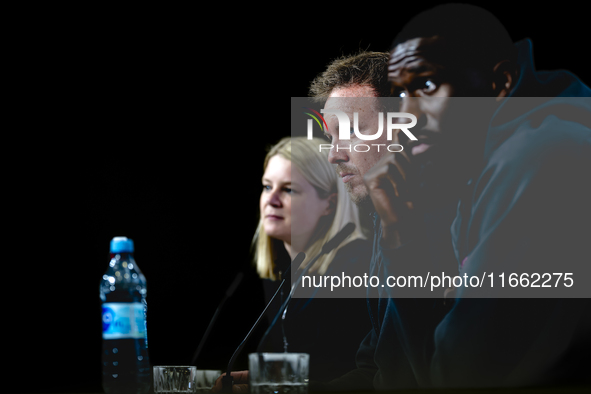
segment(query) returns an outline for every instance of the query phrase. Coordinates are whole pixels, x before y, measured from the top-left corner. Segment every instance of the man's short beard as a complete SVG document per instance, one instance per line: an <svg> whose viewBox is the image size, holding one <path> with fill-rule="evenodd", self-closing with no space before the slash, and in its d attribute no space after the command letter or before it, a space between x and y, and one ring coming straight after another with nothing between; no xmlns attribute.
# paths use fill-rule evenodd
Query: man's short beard
<svg viewBox="0 0 591 394"><path fill-rule="evenodd" d="M345 187L349 195L351 200L360 208L373 208L373 204L368 192L367 189L362 193L353 194L352 188L350 184L346 182Z"/></svg>

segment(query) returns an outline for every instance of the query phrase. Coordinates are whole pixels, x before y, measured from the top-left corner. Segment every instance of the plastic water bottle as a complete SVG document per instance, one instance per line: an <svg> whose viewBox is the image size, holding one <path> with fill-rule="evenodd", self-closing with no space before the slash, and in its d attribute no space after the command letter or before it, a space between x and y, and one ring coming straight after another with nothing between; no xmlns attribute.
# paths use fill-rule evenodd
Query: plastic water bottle
<svg viewBox="0 0 591 394"><path fill-rule="evenodd" d="M109 266L100 283L100 294L102 305L103 344L102 348L103 390L109 394L143 394L148 393L152 379L151 369L148 353L146 318L147 305L146 300L147 291L145 278L133 258L134 246L133 241L125 237L116 237L111 240Z"/></svg>

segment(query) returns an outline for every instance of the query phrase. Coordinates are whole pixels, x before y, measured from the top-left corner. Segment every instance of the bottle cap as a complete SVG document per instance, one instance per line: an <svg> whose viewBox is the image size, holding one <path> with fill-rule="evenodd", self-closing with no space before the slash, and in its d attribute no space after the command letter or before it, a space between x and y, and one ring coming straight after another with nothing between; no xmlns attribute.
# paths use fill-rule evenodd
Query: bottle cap
<svg viewBox="0 0 591 394"><path fill-rule="evenodd" d="M125 237L114 237L110 243L110 253L130 253L134 252L134 245L132 240Z"/></svg>

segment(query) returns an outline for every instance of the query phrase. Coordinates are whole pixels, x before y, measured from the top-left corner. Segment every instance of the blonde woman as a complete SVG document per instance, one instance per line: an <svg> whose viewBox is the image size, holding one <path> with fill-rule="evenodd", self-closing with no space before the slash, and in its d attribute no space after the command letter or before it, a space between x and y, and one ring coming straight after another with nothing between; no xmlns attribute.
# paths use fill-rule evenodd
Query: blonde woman
<svg viewBox="0 0 591 394"><path fill-rule="evenodd" d="M270 149L265 159L260 202L260 220L253 241L254 255L258 274L262 278L267 300L274 294L290 262L300 252L306 252L306 258L299 269L305 267L320 251L323 245L349 222L356 224L355 231L336 248L316 261L308 270L310 276L337 275L344 273L349 276L362 275L368 272L371 251L369 243L364 238L356 205L351 201L342 181L338 177L334 167L328 161L326 151L319 152L319 146L324 140L295 137L282 139ZM324 298L338 295L325 287L313 287L299 293L299 298L291 299L285 320L273 328L270 342L265 349L272 351L284 351L283 331L287 342L287 351L309 353L311 357L310 379L325 381L338 377L355 367L355 354L362 340L371 328L364 296L366 289L361 287L354 290L357 298ZM288 285L282 294L270 308L270 317L273 318L289 291Z"/></svg>
<svg viewBox="0 0 591 394"><path fill-rule="evenodd" d="M357 207L350 199L334 168L328 161L326 151L320 152L318 147L326 141L316 138L309 140L303 137L292 138L288 137L283 139L270 149L265 159L262 181L263 189L260 200L260 220L253 241L257 271L261 278L277 280L280 269L276 264L279 245L283 245L292 260L300 252L305 252L307 257L301 266L306 266L309 261L320 252L322 246L350 221L356 225L355 231L336 249L317 260L313 266L309 268L309 273L325 274L338 250L354 240L363 239Z"/></svg>

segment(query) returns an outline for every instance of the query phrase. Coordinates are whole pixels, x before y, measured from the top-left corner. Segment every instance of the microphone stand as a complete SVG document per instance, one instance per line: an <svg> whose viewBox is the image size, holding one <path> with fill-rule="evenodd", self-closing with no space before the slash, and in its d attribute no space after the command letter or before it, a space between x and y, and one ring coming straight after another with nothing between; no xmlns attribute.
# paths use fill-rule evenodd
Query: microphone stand
<svg viewBox="0 0 591 394"><path fill-rule="evenodd" d="M232 393L233 379L231 375L231 371L236 358L241 351L247 341L266 313L267 310L277 295L281 290L287 278L282 280L282 281L261 314L256 321L253 326L247 334L234 353L231 358L228 364L227 368L226 375L222 377L222 393ZM300 252L294 259L290 264L287 271L290 270L292 265L300 265L304 261L305 257L305 253Z"/></svg>
<svg viewBox="0 0 591 394"><path fill-rule="evenodd" d="M303 270L295 286L293 286L288 296L275 317L271 325L266 331L257 348L257 352L259 352L261 345L268 335L271 329L286 308L293 294L294 290L301 281L303 276L314 263L323 255L329 252L335 248L347 237L355 230L355 224L350 222L346 225L330 240L323 246L321 251ZM233 379L231 375L232 366L235 360L249 338L251 334L257 326L274 299L280 291L287 279L283 279L277 290L253 326L244 339L240 344L232 356L228 365L226 375L222 377L222 393L232 393ZM305 253L301 252L294 258L287 271L291 272L291 266L299 266L305 260Z"/></svg>
<svg viewBox="0 0 591 394"><path fill-rule="evenodd" d="M196 350L194 354L190 365L196 365L195 363L210 333L219 314L222 309L224 304L228 298L230 298L242 280L244 276L244 272L239 272L235 278L232 283L226 291L224 296L218 306Z"/></svg>
<svg viewBox="0 0 591 394"><path fill-rule="evenodd" d="M321 252L313 259L312 259L302 271L287 297L285 301L282 305L271 324L263 336L257 348L257 353L261 352L263 343L267 338L272 328L273 328L280 316L282 316L282 321L284 321L288 305L295 291L310 268L321 256L329 252L338 246L348 236L355 230L355 224L350 222L346 225L329 241L323 246ZM283 341L284 345L284 351L287 352L287 341L284 329L282 324Z"/></svg>

